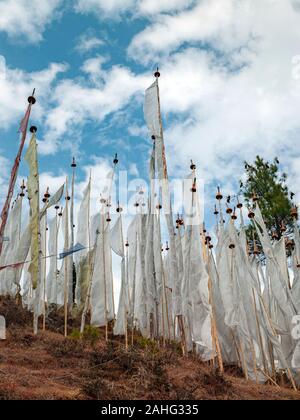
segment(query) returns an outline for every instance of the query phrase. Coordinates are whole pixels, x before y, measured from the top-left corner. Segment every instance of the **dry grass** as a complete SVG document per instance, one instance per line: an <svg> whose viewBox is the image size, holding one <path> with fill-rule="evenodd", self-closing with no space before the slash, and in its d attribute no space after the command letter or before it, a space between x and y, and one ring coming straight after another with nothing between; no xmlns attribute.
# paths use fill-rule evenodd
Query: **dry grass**
<svg viewBox="0 0 300 420"><path fill-rule="evenodd" d="M246 381L237 367L227 367L224 376L219 375L210 365L202 363L196 356L182 357L178 346L173 343L166 348L160 347L157 343L135 336L134 346L126 350L123 338L111 339L107 345L104 339L104 331L100 331L98 336L93 329L88 330L82 340L75 331L67 340L56 330L59 325L59 314L52 325L52 331L41 332L36 338L31 331L32 317L10 300L3 303L3 299L0 303L0 314L7 316L8 326L7 341L0 341L0 400L36 399L77 399L118 400L122 399L199 400L213 399L220 400L262 399L269 400L300 400L300 394L290 389L284 377L282 389L266 385L259 386ZM79 321L73 320L73 326Z"/></svg>

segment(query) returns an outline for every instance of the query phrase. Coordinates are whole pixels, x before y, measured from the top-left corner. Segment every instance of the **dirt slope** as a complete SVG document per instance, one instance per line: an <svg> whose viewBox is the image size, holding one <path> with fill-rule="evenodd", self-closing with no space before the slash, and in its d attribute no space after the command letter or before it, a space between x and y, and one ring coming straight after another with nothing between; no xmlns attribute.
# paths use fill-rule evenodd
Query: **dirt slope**
<svg viewBox="0 0 300 420"><path fill-rule="evenodd" d="M203 399L238 400L243 399L300 400L300 392L295 392L287 387L278 388L266 385L258 386L243 379L236 369L226 368L226 374L222 377L215 373L211 367L203 363L193 356L184 359L175 345L165 350L153 344L136 336L134 348L126 351L123 341L114 340L106 346L102 331L99 339L92 334L82 341L73 334L73 339L64 339L61 333L48 331L40 333L38 337L33 337L28 317L19 308L9 309L14 305L0 304L0 314L6 314L9 325L7 341L0 341L0 400L11 399L163 399Z"/></svg>

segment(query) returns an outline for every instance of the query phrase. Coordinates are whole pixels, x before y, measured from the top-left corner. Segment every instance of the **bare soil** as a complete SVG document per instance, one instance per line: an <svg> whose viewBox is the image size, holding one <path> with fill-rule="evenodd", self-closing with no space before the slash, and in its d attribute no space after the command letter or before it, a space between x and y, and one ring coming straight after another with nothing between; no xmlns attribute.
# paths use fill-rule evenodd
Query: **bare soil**
<svg viewBox="0 0 300 420"><path fill-rule="evenodd" d="M45 332L41 331L37 337L32 334L31 316L14 302L1 299L0 304L0 314L6 316L8 327L6 341L0 341L0 400L74 400L83 399L116 400L124 399L135 400L141 399L182 400L300 400L300 392L294 392L286 381L280 388L273 385L259 385L246 381L238 368L227 367L224 376L219 375L212 366L203 363L195 356L182 357L180 350L174 343L166 348L160 347L156 344L137 336L134 337L134 346L126 351L123 339L111 339L107 345L104 338L104 331L100 331L100 335L96 340L87 338L82 340L74 336L65 340L52 318ZM60 322L59 316L56 322Z"/></svg>

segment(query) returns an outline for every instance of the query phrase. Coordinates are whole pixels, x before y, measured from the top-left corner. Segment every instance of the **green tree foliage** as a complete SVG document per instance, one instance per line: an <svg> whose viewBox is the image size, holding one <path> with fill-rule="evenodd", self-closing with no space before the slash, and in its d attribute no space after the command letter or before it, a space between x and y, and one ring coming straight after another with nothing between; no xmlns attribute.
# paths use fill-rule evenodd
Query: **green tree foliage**
<svg viewBox="0 0 300 420"><path fill-rule="evenodd" d="M287 177L286 173L280 173L278 157L271 164L257 155L255 162L251 165L245 161L246 176L246 180L243 184L241 181L241 193L243 194L248 207L251 207L253 195L257 196L259 205L265 222L270 234L270 236L275 230L279 239L282 235L281 225L284 224L289 231L292 230L293 221L291 214L293 193L289 193L286 183ZM248 233L252 235L253 231L250 227Z"/></svg>

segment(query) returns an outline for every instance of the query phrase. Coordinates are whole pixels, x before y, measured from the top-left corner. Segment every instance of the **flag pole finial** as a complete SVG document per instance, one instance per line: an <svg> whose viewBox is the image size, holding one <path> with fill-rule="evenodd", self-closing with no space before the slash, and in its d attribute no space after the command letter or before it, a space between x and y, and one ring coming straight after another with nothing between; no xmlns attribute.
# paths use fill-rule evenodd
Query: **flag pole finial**
<svg viewBox="0 0 300 420"><path fill-rule="evenodd" d="M72 168L76 168L77 166L76 162L74 157L73 156L71 166Z"/></svg>
<svg viewBox="0 0 300 420"><path fill-rule="evenodd" d="M155 78L158 79L161 75L159 71L159 70L158 66L157 69L155 73L154 74Z"/></svg>
<svg viewBox="0 0 300 420"><path fill-rule="evenodd" d="M118 159L118 155L116 152L115 157L113 161L114 165L117 165L119 161Z"/></svg>
<svg viewBox="0 0 300 420"><path fill-rule="evenodd" d="M192 170L196 170L196 166L193 161L192 159L191 162L190 169Z"/></svg>
<svg viewBox="0 0 300 420"><path fill-rule="evenodd" d="M34 88L31 96L28 97L28 100L29 104L34 105L36 102L36 100L34 96L35 94L35 88Z"/></svg>
<svg viewBox="0 0 300 420"><path fill-rule="evenodd" d="M223 195L221 193L220 188L218 185L217 190L216 198L219 202L220 201L223 199Z"/></svg>

